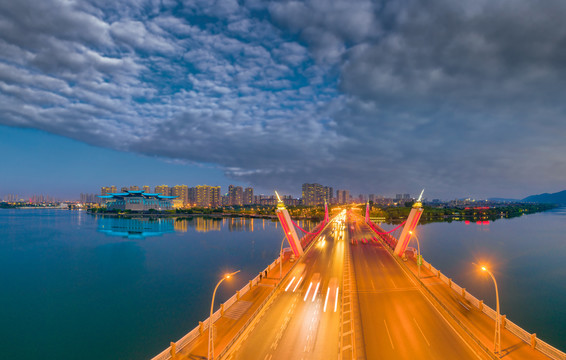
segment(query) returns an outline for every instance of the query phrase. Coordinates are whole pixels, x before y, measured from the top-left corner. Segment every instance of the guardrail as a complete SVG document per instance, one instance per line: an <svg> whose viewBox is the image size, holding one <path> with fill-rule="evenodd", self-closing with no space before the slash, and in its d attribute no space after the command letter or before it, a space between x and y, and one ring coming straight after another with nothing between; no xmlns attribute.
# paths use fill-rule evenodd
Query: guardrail
<svg viewBox="0 0 566 360"><path fill-rule="evenodd" d="M566 360L566 354L553 346L536 337L536 333L530 333L504 317L504 328L508 330L514 335L524 342L530 345L531 347L554 360ZM433 274L437 276L455 292L469 301L471 305L477 308L493 320L496 320L497 312L470 294L463 288L456 284L439 270L435 268L423 258L423 265L429 269ZM418 279L423 287L451 316L455 321L459 323L462 327L482 348L486 349L484 345L476 338L474 334L457 319L441 302L424 284L420 279ZM385 243L391 247L391 239L382 237L378 232L385 232L376 224L371 221L369 225Z"/></svg>
<svg viewBox="0 0 566 360"><path fill-rule="evenodd" d="M222 315L222 309L225 311L231 306L241 297L251 290L252 287L260 282L260 276L259 274L249 282L234 295L221 305L220 309L213 313L212 318L212 323L216 322ZM176 342L174 344L175 353L178 353L186 346L209 328L210 318L207 318L196 327ZM225 348L218 358L220 359L223 355L238 338L241 333L246 329L249 324L271 298L282 282L280 281L258 308L242 328ZM170 346L150 360L168 360L172 359L172 347ZM307 240L305 252L309 250L314 243L312 240L317 236L314 236L310 239L306 238L310 235L306 235L300 240ZM280 258L278 257L261 272L269 271L279 264ZM328 225L323 221L314 228L317 229ZM295 267L296 263L291 268L288 273Z"/></svg>
<svg viewBox="0 0 566 360"><path fill-rule="evenodd" d="M554 360L566 360L566 353L563 352L542 340L537 338L535 333L530 333L520 327L505 317L504 320L504 328L524 342L528 344L533 348ZM473 306L480 310L495 322L497 315L496 311L486 305L447 277L429 263L423 259L423 265L427 267L454 291L465 298Z"/></svg>

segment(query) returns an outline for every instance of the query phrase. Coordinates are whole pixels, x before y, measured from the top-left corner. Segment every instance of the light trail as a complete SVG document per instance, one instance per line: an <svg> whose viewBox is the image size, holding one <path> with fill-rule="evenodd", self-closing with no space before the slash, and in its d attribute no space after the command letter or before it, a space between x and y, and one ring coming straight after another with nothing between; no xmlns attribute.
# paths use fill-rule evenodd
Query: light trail
<svg viewBox="0 0 566 360"><path fill-rule="evenodd" d="M324 305L323 311L326 312L328 299L329 297L330 291L330 287L328 287L327 292L327 293Z"/></svg>
<svg viewBox="0 0 566 360"><path fill-rule="evenodd" d="M310 290L312 286L312 282L311 282L305 295L304 300L305 302L309 294Z"/></svg>
<svg viewBox="0 0 566 360"><path fill-rule="evenodd" d="M318 282L312 298L312 302L314 302L316 296L320 285L320 282Z"/></svg>
<svg viewBox="0 0 566 360"><path fill-rule="evenodd" d="M285 289L285 292L287 292L289 288L295 279L297 277L293 277Z"/></svg>
<svg viewBox="0 0 566 360"><path fill-rule="evenodd" d="M339 291L339 287L337 287L335 300L334 311L335 313L337 310L338 297Z"/></svg>
<svg viewBox="0 0 566 360"><path fill-rule="evenodd" d="M293 290L293 294L301 282L303 278L301 276L298 281Z"/></svg>

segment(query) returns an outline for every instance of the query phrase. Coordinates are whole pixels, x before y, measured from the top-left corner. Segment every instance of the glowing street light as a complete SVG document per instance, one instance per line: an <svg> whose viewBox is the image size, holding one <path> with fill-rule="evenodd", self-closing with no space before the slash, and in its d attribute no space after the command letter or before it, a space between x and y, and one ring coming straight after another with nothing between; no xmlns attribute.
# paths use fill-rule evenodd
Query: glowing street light
<svg viewBox="0 0 566 360"><path fill-rule="evenodd" d="M496 298L496 314L497 312L496 319L495 327L494 344L494 353L500 355L501 355L501 336L500 331L501 324L500 307L499 300L497 283L495 278L491 271L485 266L481 266L481 270L488 273L491 277L493 281L495 286Z"/></svg>
<svg viewBox="0 0 566 360"><path fill-rule="evenodd" d="M284 236L281 243L280 256L280 279L282 279L282 270L283 252L283 245L286 238L285 236Z"/></svg>
<svg viewBox="0 0 566 360"><path fill-rule="evenodd" d="M229 279L234 275L240 272L239 270L232 273L226 274L222 277L215 287L212 298L211 305L209 321L209 332L208 349L208 353L207 360L213 360L214 356L214 352L213 323L212 319L213 313L213 309L215 297L216 292L219 286L224 280Z"/></svg>
<svg viewBox="0 0 566 360"><path fill-rule="evenodd" d="M417 236L413 231L409 231L410 236L414 236L417 242L418 248L417 260L418 270L418 278L420 279L421 268L422 258L421 260L420 249L420 244L419 240Z"/></svg>

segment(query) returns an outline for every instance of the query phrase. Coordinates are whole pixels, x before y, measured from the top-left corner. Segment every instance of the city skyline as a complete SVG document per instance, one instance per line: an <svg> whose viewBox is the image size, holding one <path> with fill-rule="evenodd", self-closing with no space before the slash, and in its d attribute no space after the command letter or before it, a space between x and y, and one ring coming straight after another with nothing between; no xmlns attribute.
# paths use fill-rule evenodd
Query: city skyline
<svg viewBox="0 0 566 360"><path fill-rule="evenodd" d="M144 183L176 182L195 177L195 182L251 186L265 193L275 188L290 194L302 182L334 184L336 189L349 189L353 194L415 192L425 187L430 198L495 197L521 198L531 194L564 190L566 111L562 105L564 16L566 8L560 1L460 4L439 0L428 6L419 3L358 1L345 3L234 1L184 3L122 2L116 3L44 1L39 4L28 0L0 5L3 28L0 39L0 149L5 155L0 162L3 175L0 192L47 192L62 198L93 189L97 183L131 183L136 177Z"/></svg>

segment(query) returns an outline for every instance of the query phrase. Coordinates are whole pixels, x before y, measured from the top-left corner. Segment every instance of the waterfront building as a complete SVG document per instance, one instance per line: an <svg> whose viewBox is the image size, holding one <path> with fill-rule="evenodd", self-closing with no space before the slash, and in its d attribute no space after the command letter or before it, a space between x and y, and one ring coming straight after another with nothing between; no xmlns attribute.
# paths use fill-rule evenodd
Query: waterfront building
<svg viewBox="0 0 566 360"><path fill-rule="evenodd" d="M134 191L138 191L140 190L139 186L135 185L131 185L129 188L129 190Z"/></svg>
<svg viewBox="0 0 566 360"><path fill-rule="evenodd" d="M243 205L243 188L240 186L229 185L228 195L229 199L229 205L235 206L238 205L240 206Z"/></svg>
<svg viewBox="0 0 566 360"><path fill-rule="evenodd" d="M159 185L161 186L157 186L154 188L154 192L160 194L164 196L170 196L170 189L168 185Z"/></svg>
<svg viewBox="0 0 566 360"><path fill-rule="evenodd" d="M181 206L184 206L189 203L188 196L188 186L186 185L176 185L171 188L170 193L171 196L175 196L180 200Z"/></svg>
<svg viewBox="0 0 566 360"><path fill-rule="evenodd" d="M151 192L150 187L151 186L145 185L142 188L142 189L145 193L149 193Z"/></svg>
<svg viewBox="0 0 566 360"><path fill-rule="evenodd" d="M249 187L245 188L243 196L243 204L246 205L250 205L254 204L254 192L253 188Z"/></svg>
<svg viewBox="0 0 566 360"><path fill-rule="evenodd" d="M220 191L220 186L199 185L195 187L188 190L189 198L189 202L195 206L202 207L218 207L222 205L222 201Z"/></svg>
<svg viewBox="0 0 566 360"><path fill-rule="evenodd" d="M157 193L146 193L142 191L127 191L119 193L111 193L98 196L106 201L106 206L108 210L120 210L141 211L156 210L160 211L165 210L169 210L173 209L172 202L177 196L164 196Z"/></svg>

